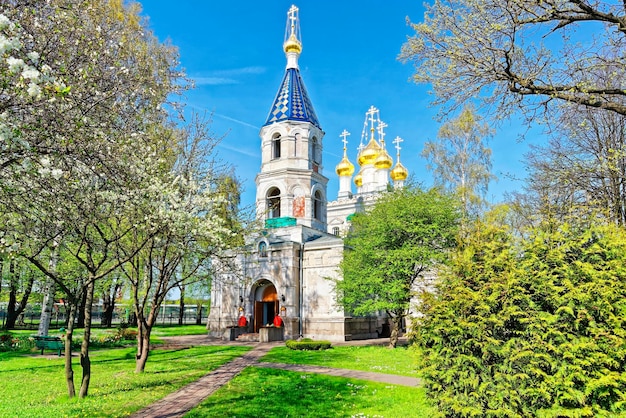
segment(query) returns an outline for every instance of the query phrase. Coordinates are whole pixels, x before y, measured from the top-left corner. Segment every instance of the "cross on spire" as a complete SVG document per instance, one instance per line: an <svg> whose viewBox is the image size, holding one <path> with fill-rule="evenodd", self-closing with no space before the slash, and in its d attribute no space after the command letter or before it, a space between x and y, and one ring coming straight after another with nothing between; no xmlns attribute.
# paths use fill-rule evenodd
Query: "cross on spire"
<svg viewBox="0 0 626 418"><path fill-rule="evenodd" d="M381 120L379 118L378 128L377 126L379 136L381 143L384 143L384 137L385 135L384 130L388 125Z"/></svg>
<svg viewBox="0 0 626 418"><path fill-rule="evenodd" d="M377 114L378 110L377 108L376 108L372 105L368 110L366 113L367 117L371 124L371 128L370 129L373 134L374 131L374 124L376 121L375 115Z"/></svg>
<svg viewBox="0 0 626 418"><path fill-rule="evenodd" d="M299 9L294 5L292 5L288 12L288 20L291 21L291 31L290 35L295 35L295 32L296 22L298 18L297 13Z"/></svg>
<svg viewBox="0 0 626 418"><path fill-rule="evenodd" d="M341 132L340 137L344 138L342 140L344 152L347 150L347 142L348 144L347 138L350 134L345 128L342 133Z"/></svg>
<svg viewBox="0 0 626 418"><path fill-rule="evenodd" d="M393 142L397 151L397 158L399 162L400 156L400 149L401 149L400 145L404 140L398 136L393 140Z"/></svg>

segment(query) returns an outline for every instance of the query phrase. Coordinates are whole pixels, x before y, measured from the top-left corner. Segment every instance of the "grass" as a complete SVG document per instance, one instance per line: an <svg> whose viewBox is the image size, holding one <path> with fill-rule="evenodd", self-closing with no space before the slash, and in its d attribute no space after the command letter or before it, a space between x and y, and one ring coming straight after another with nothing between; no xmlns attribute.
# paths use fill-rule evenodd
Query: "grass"
<svg viewBox="0 0 626 418"><path fill-rule="evenodd" d="M0 386L0 417L66 416L77 417L112 417L127 416L202 376L250 349L242 346L203 346L186 349L152 351L145 373L135 374L134 347L94 351L91 355L93 372L89 396L85 399L69 399L64 378L63 359L52 356L26 355L18 352L0 353L0 373L5 384ZM424 389L322 375L249 367L186 416L191 417L252 417L265 416L288 417L434 417L436 412L426 399ZM403 347L392 350L378 346L342 346L322 351L296 351L283 347L275 347L260 361L307 364L411 376L418 376L416 365L418 353L415 349ZM156 327L153 333L155 340L165 336L205 334L204 326ZM74 371L77 390L81 377L81 369L75 357ZM115 330L97 330L97 332L110 332Z"/></svg>
<svg viewBox="0 0 626 418"><path fill-rule="evenodd" d="M326 350L316 351L292 350L286 347L276 347L263 357L261 361L280 363L314 365L399 375L414 377L420 376L417 369L417 362L419 354L416 348L410 347L399 347L392 349L381 346L340 346Z"/></svg>
<svg viewBox="0 0 626 418"><path fill-rule="evenodd" d="M74 417L116 417L125 416L157 400L249 350L246 346L203 346L177 350L156 350L151 353L144 374L135 374L134 348L104 350L92 353L92 377L89 396L84 399L68 399L64 374L63 358L19 355L10 352L0 358L0 374L4 383L0 388L0 417L13 417L69 416ZM74 361L75 385L80 386L81 370L76 357Z"/></svg>
<svg viewBox="0 0 626 418"><path fill-rule="evenodd" d="M437 417L436 410L427 403L424 388L407 387L353 379L253 367L249 367L185 416L187 418L212 417L308 417L322 417L326 418L341 417L429 417Z"/></svg>

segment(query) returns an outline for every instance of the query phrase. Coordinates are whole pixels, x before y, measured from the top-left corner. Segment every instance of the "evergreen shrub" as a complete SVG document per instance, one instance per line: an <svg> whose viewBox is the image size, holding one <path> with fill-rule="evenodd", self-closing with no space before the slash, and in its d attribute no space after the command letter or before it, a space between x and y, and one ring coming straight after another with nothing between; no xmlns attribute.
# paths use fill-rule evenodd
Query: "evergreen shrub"
<svg viewBox="0 0 626 418"><path fill-rule="evenodd" d="M293 340L288 340L284 343L287 347L293 350L325 350L331 348L331 343L328 341L314 341L310 339L302 339L301 341Z"/></svg>
<svg viewBox="0 0 626 418"><path fill-rule="evenodd" d="M414 336L423 353L422 361L423 375L428 392L444 415L458 417L482 416L499 417L576 417L613 416L626 412L626 232L615 225L591 225L552 223L535 228L522 239L510 232L500 216L478 224L468 234L450 266L440 274L436 292L424 296L420 309L423 314Z"/></svg>

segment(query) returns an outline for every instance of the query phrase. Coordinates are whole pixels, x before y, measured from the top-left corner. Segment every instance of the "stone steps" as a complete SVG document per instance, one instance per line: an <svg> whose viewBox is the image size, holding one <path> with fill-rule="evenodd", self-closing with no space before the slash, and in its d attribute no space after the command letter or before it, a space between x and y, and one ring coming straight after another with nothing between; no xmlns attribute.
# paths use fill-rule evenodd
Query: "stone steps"
<svg viewBox="0 0 626 418"><path fill-rule="evenodd" d="M236 338L236 341L245 342L260 342L259 333L245 333L240 335Z"/></svg>

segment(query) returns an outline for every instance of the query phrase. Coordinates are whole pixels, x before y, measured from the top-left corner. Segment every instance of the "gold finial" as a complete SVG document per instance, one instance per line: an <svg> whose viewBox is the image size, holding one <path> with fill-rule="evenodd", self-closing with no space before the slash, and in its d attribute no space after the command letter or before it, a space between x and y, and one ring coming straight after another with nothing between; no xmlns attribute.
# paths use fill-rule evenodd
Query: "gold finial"
<svg viewBox="0 0 626 418"><path fill-rule="evenodd" d="M393 142L397 151L397 160L396 165L391 171L390 175L392 180L396 181L401 180L405 180L408 176L408 170L401 164L400 159L400 144L404 140L397 135Z"/></svg>
<svg viewBox="0 0 626 418"><path fill-rule="evenodd" d="M339 176L352 176L355 169L353 164L349 160L347 156L347 142L348 144L347 137L351 134L346 130L344 129L340 136L344 145L343 148L344 153L343 158L340 162L336 167L336 171Z"/></svg>
<svg viewBox="0 0 626 418"><path fill-rule="evenodd" d="M358 161L359 165L363 166L364 165L373 164L379 154L381 149L380 146L376 140L374 134L375 131L374 126L375 121L380 119L376 116L379 114L379 110L373 106L371 106L366 113L366 124L369 120L371 126L370 129L371 133L371 137L368 144L363 148L359 152L358 157Z"/></svg>
<svg viewBox="0 0 626 418"><path fill-rule="evenodd" d="M299 9L293 4L287 13L287 25L285 33L285 40L283 46L284 51L288 54L292 52L299 54L301 53L302 49L299 20L298 13Z"/></svg>

